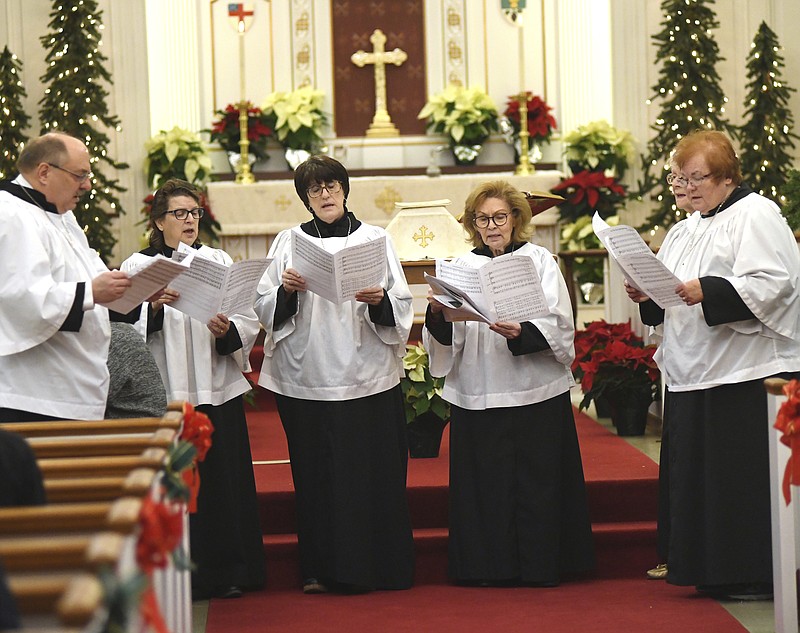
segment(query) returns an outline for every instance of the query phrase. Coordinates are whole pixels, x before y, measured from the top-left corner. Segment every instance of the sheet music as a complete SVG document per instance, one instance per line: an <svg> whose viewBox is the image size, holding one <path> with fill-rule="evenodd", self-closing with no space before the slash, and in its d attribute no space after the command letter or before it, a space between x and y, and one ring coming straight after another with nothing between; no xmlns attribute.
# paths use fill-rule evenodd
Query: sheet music
<svg viewBox="0 0 800 633"><path fill-rule="evenodd" d="M479 320L489 323L499 321L522 322L547 315L549 310L539 277L532 260L528 257L516 257L510 254L496 258L479 268L475 268L437 259L437 277L425 276L434 293L435 298L448 307L445 311L445 318L449 320Z"/></svg>
<svg viewBox="0 0 800 633"><path fill-rule="evenodd" d="M629 283L646 294L662 308L685 304L675 292L676 287L682 283L655 255L634 228L626 225L610 226L595 212L592 221L594 232L608 251L610 256L620 267Z"/></svg>
<svg viewBox="0 0 800 633"><path fill-rule="evenodd" d="M186 273L172 282L170 287L180 292L180 298L171 303L171 307L206 324L219 312L229 316L252 307L258 282L271 261L265 258L240 261L228 266L198 254L191 261L191 265ZM177 260L187 257L186 250L179 248L172 255ZM196 255L195 249L188 249L192 251L188 256Z"/></svg>
<svg viewBox="0 0 800 633"><path fill-rule="evenodd" d="M334 303L340 304L353 299L356 293L365 288L382 285L386 272L386 242L385 237L344 248L333 255L312 240L293 230L292 235L292 265L304 278L308 290Z"/></svg>
<svg viewBox="0 0 800 633"><path fill-rule="evenodd" d="M188 270L188 265L191 260L185 264L168 259L159 254L133 270L129 277L132 285L128 288L123 296L111 302L100 304L112 310L125 314L131 311L161 289L168 285L181 275Z"/></svg>

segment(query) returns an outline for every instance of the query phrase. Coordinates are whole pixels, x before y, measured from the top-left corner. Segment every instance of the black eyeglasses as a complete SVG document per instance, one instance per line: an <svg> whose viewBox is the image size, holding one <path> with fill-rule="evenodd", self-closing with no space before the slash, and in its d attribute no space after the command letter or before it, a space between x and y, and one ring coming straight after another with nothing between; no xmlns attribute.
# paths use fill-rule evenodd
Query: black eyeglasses
<svg viewBox="0 0 800 633"><path fill-rule="evenodd" d="M177 220L185 220L190 213L194 219L202 218L205 212L205 209L201 207L197 207L192 209L186 209L182 208L173 210L169 210L164 213L166 214L173 214Z"/></svg>
<svg viewBox="0 0 800 633"><path fill-rule="evenodd" d="M473 222L476 227L481 228L488 228L490 221L494 222L495 226L499 227L504 225L507 223L509 216L513 215L513 213L497 213L496 215L490 216L479 215L474 218Z"/></svg>
<svg viewBox="0 0 800 633"><path fill-rule="evenodd" d="M82 184L88 180L93 179L95 175L91 171L81 174L79 174L55 164L47 162L47 165L54 168L67 173L74 177L78 183L78 184Z"/></svg>
<svg viewBox="0 0 800 633"><path fill-rule="evenodd" d="M327 190L330 195L340 192L342 188L340 181L332 181L321 185L317 184L310 186L307 190L307 195L311 198L316 198L322 195L323 189Z"/></svg>

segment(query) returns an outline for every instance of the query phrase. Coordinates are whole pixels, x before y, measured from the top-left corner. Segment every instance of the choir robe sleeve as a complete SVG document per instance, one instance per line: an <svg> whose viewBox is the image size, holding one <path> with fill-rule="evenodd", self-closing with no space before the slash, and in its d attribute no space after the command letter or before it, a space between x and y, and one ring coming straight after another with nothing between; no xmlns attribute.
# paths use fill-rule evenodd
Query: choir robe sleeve
<svg viewBox="0 0 800 633"><path fill-rule="evenodd" d="M730 236L736 255L731 274L723 277L731 284L745 305L760 323L752 321L727 322L726 326L747 333L763 326L784 337L796 337L800 328L800 308L795 290L800 282L800 253L794 236L774 203L755 194L746 197L749 207Z"/></svg>
<svg viewBox="0 0 800 633"><path fill-rule="evenodd" d="M59 281L53 277L53 267L58 266L57 255L50 255L45 246L50 240L43 226L38 233L33 223L22 215L30 212L27 205L20 209L12 202L5 204L1 218L3 226L0 236L0 305L0 355L12 355L34 348L47 340L61 329L77 301L78 286L82 284L86 293L87 281ZM106 268L97 265L97 274ZM53 243L54 250L59 247Z"/></svg>
<svg viewBox="0 0 800 633"><path fill-rule="evenodd" d="M256 299L254 306L255 312L265 331L264 350L265 355L271 356L278 342L290 335L295 330L295 318L302 293L295 293L291 296L287 296L283 291L279 293L282 283L282 272L290 267L291 247L291 230L284 230L277 235L270 248L268 256L272 261L263 275L257 287ZM293 301L294 310L283 304L287 301ZM280 318L276 322L276 312Z"/></svg>

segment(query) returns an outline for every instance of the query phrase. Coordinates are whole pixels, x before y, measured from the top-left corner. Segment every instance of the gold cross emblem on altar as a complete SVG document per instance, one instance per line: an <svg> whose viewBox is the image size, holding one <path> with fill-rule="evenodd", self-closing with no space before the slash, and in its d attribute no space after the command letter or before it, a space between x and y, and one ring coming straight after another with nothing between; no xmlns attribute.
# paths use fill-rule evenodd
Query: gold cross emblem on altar
<svg viewBox="0 0 800 633"><path fill-rule="evenodd" d="M281 194L280 196L275 199L274 203L277 208L282 212L286 210L293 202Z"/></svg>
<svg viewBox="0 0 800 633"><path fill-rule="evenodd" d="M419 243L422 248L426 248L429 242L433 241L435 237L434 233L429 231L428 227L424 225L421 225L418 230L412 237L413 240Z"/></svg>
<svg viewBox="0 0 800 633"><path fill-rule="evenodd" d="M366 137L394 137L399 136L399 132L391 121L386 104L386 64L402 65L407 59L407 53L399 48L387 52L384 48L387 38L380 29L376 29L370 37L370 41L373 45L373 53L360 50L351 56L351 61L359 67L363 67L367 64L374 64L375 90L376 109L372 122L366 133Z"/></svg>
<svg viewBox="0 0 800 633"><path fill-rule="evenodd" d="M395 202L402 202L402 197L393 187L387 187L380 192L380 193L374 200L376 206L382 210L388 215L391 215L395 209Z"/></svg>

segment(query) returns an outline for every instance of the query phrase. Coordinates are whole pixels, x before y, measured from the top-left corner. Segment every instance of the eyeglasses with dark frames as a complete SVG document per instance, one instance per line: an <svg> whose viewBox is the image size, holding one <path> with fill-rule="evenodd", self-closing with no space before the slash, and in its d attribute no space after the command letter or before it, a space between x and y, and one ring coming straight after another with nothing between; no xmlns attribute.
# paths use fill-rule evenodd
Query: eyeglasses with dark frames
<svg viewBox="0 0 800 633"><path fill-rule="evenodd" d="M675 185L681 187L685 187L690 184L694 187L698 187L704 183L706 179L707 179L713 175L710 173L700 176L695 176L685 177L674 173L670 173L665 177L669 185Z"/></svg>
<svg viewBox="0 0 800 633"><path fill-rule="evenodd" d="M205 212L205 209L201 207L197 207L192 209L186 209L182 208L171 210L166 211L165 214L172 214L178 220L185 220L190 213L194 219L198 219L202 218Z"/></svg>
<svg viewBox="0 0 800 633"><path fill-rule="evenodd" d="M498 213L492 216L477 215L473 221L474 225L479 228L488 228L491 220L497 227L505 225L507 223L509 216L515 215L512 213Z"/></svg>
<svg viewBox="0 0 800 633"><path fill-rule="evenodd" d="M311 198L321 197L323 189L327 190L330 195L332 195L341 191L342 187L340 181L332 181L321 185L317 184L310 186L307 190L307 195Z"/></svg>
<svg viewBox="0 0 800 633"><path fill-rule="evenodd" d="M82 184L88 180L94 179L94 174L90 171L82 174L76 173L59 165L47 162L47 165L54 168L67 173L74 177L78 183L78 184Z"/></svg>

